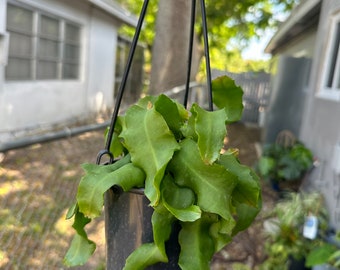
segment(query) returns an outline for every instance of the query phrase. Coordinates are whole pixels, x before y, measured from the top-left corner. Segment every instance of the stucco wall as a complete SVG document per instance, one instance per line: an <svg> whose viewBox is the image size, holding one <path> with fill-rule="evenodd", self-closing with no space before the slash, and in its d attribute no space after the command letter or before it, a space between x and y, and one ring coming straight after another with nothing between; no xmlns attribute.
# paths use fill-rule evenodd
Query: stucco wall
<svg viewBox="0 0 340 270"><path fill-rule="evenodd" d="M335 164L336 147L340 142L340 126L339 122L340 114L340 105L339 101L333 100L329 100L319 97L318 95L322 86L321 83L322 70L325 69L324 64L327 42L329 38L330 20L331 16L336 10L340 11L340 2L335 0L324 0L322 6L320 22L316 41L316 45L313 63L310 80L310 87L307 98L303 119L304 119L301 134L302 140L312 149L320 164L312 173L310 179L310 183L316 188L324 193L327 205L331 215L331 222L336 228L340 229L340 177L335 171L339 168L340 164Z"/></svg>
<svg viewBox="0 0 340 270"><path fill-rule="evenodd" d="M113 17L85 1L75 0L71 1L65 0L25 0L19 1L36 8L69 20L81 25L81 58L80 78L76 80L52 80L18 81L4 81L4 65L0 63L0 141L12 140L15 133L21 131L64 122L74 119L82 118L90 114L112 107L115 69L115 54L117 38L117 30L119 23ZM0 16L0 32L5 29L6 16ZM0 11L6 10L6 0L0 0Z"/></svg>
<svg viewBox="0 0 340 270"><path fill-rule="evenodd" d="M115 65L115 57L117 42L117 29L112 27L113 22L111 18L98 10L92 8L91 13L91 21L89 27L89 42L88 67L87 77L88 81L88 91L86 103L90 111L97 111L108 108L112 108L113 104L113 100Z"/></svg>

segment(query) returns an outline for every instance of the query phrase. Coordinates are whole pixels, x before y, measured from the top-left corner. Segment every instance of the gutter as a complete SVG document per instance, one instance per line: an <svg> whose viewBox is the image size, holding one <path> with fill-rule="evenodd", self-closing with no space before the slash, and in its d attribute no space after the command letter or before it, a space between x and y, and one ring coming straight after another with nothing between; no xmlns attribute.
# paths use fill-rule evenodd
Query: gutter
<svg viewBox="0 0 340 270"><path fill-rule="evenodd" d="M17 140L9 142L1 143L0 141L0 153L3 153L12 150L21 148L40 143L46 143L51 141L68 138L84 133L104 129L111 124L107 121L99 124L94 124L83 126L72 128L71 129L67 128L63 130L51 133L47 133L42 135L37 136L27 137Z"/></svg>

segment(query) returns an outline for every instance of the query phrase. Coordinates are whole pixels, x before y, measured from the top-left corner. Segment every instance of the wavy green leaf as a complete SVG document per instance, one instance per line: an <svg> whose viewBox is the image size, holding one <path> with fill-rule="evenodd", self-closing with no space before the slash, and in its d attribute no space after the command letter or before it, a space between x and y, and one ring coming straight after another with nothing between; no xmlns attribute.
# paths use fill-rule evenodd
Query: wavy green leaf
<svg viewBox="0 0 340 270"><path fill-rule="evenodd" d="M158 97L157 96L149 95L148 95L144 97L139 100L136 105L142 107L142 108L147 109L150 105L151 103L152 105L157 101Z"/></svg>
<svg viewBox="0 0 340 270"><path fill-rule="evenodd" d="M181 248L181 252L179 258L179 264L182 270L193 270L191 269L210 270L210 262L215 251L214 242L209 233L211 225L216 221L216 215L211 215L204 213L200 219L194 222L181 222L182 228L179 234L179 241Z"/></svg>
<svg viewBox="0 0 340 270"><path fill-rule="evenodd" d="M152 216L151 223L152 221L153 234L154 242L155 244L163 255L164 259L167 258L165 247L165 243L169 238L171 234L172 228L173 223L175 220L174 216L169 212L165 211L165 207L160 204L156 208ZM162 208L162 210L159 209Z"/></svg>
<svg viewBox="0 0 340 270"><path fill-rule="evenodd" d="M147 267L156 263L161 262L167 262L167 258L166 260L163 255L157 246L153 243L147 243L142 245L131 253L127 259L124 267L123 270L143 270Z"/></svg>
<svg viewBox="0 0 340 270"><path fill-rule="evenodd" d="M256 207L251 206L246 204L241 204L237 202L235 204L237 220L235 227L233 229L232 236L236 235L237 233L246 229L250 226L260 211L261 209L262 204L262 200L260 198Z"/></svg>
<svg viewBox="0 0 340 270"><path fill-rule="evenodd" d="M197 205L204 211L218 214L233 223L231 199L231 195L237 180L235 176L227 171L223 166L216 164L208 165L203 162L200 155L197 144L193 141L189 139L186 139L181 142L181 150L175 153L173 158L169 164L169 170L174 177L175 180L178 185L188 187L194 191L197 197Z"/></svg>
<svg viewBox="0 0 340 270"><path fill-rule="evenodd" d="M186 123L181 127L181 131L184 137L192 139L197 142L198 141L198 137L196 131L195 125L196 119L196 112L193 110L191 115Z"/></svg>
<svg viewBox="0 0 340 270"><path fill-rule="evenodd" d="M221 150L223 146L223 142L225 137L227 133L225 122L226 114L225 110L211 111L207 111L201 108L195 103L190 111L195 112L196 119L195 124L195 130L198 137L198 145L200 152L202 158L205 163L211 164L218 159Z"/></svg>
<svg viewBox="0 0 340 270"><path fill-rule="evenodd" d="M213 101L216 106L220 109L225 109L227 118L226 117L226 122L231 123L240 120L242 115L243 107L242 100L243 92L242 88L238 87L232 79L226 76L222 76L213 80L212 83Z"/></svg>
<svg viewBox="0 0 340 270"><path fill-rule="evenodd" d="M133 163L144 170L146 174L145 189L145 194L150 201L150 206L155 206L158 204L160 195L160 183L164 175L165 168L172 157L174 152L180 148L174 136L169 129L165 120L154 108L154 107L147 109L137 106L132 106L126 113L125 122L126 126L122 131L121 136L124 140L124 144L129 151Z"/></svg>
<svg viewBox="0 0 340 270"><path fill-rule="evenodd" d="M261 192L259 184L259 178L251 169L244 165L241 165L234 155L230 154L221 155L219 162L221 164L231 173L237 176L237 183L235 188L232 193L233 203L236 210L237 222L233 230L233 235L247 228L253 221L259 212L262 205Z"/></svg>
<svg viewBox="0 0 340 270"><path fill-rule="evenodd" d="M121 187L124 191L127 191L134 187L140 187L144 185L145 175L143 171L139 168L135 166L131 163L129 163L111 172L107 172L107 166L98 166L96 170L92 170L85 175L81 180L79 184L77 195L77 199L79 210L87 216L93 218L97 217L101 214L104 201L104 194L111 186L117 185Z"/></svg>
<svg viewBox="0 0 340 270"><path fill-rule="evenodd" d="M225 155L221 155L219 160L219 164L223 165L227 171L231 173L237 177L237 183L232 195L234 200L240 203L244 203L252 206L257 207L261 192L259 184L259 179L257 175L248 167L239 163L235 156L231 154L227 154Z"/></svg>
<svg viewBox="0 0 340 270"><path fill-rule="evenodd" d="M114 132L112 137L109 151L113 154L114 157L117 157L123 154L124 148L118 136L120 133L122 129L122 125L123 119L122 117L118 117L114 128ZM107 141L107 138L110 127L107 127L104 134L105 136L105 141Z"/></svg>
<svg viewBox="0 0 340 270"><path fill-rule="evenodd" d="M164 205L172 215L174 215L178 220L191 222L196 220L201 217L201 212L200 208L196 205L194 205L195 201L195 196L194 192L190 189L186 187L180 187L174 183L173 179L170 175L166 175L162 182L161 190L163 199L162 201Z"/></svg>
<svg viewBox="0 0 340 270"><path fill-rule="evenodd" d="M227 245L232 239L231 235L235 225L235 223L232 223L224 219L218 217L218 221L217 221L211 225L210 232L211 237L214 239L215 247L215 252L219 251Z"/></svg>
<svg viewBox="0 0 340 270"><path fill-rule="evenodd" d="M166 96L164 95L160 95L157 100L154 104L156 111L160 113L162 115L168 126L178 140L182 137L181 128L183 126L184 122L187 118L182 117L183 113L181 116L179 109L181 108L175 102ZM183 108L186 113L187 111Z"/></svg>
<svg viewBox="0 0 340 270"><path fill-rule="evenodd" d="M79 208L78 209L78 205L79 204L75 203L74 204L70 206L67 212L65 217L66 219L67 220L72 218L77 212Z"/></svg>
<svg viewBox="0 0 340 270"><path fill-rule="evenodd" d="M75 214L75 218L72 227L76 230L77 234L75 235L67 252L64 258L64 264L67 266L72 266L81 265L85 263L93 253L96 248L96 246L94 242L88 239L87 235L84 229L84 227L92 220L85 217L81 212L77 211Z"/></svg>
<svg viewBox="0 0 340 270"><path fill-rule="evenodd" d="M140 270L144 269L149 266L159 262L168 262L168 259L165 248L165 243L169 238L171 233L172 225L174 218L169 212L162 210L164 211L154 211L152 218L152 222L154 239L154 243L147 243L142 245L132 252L127 259L125 264L124 270ZM160 204L158 207L162 207Z"/></svg>

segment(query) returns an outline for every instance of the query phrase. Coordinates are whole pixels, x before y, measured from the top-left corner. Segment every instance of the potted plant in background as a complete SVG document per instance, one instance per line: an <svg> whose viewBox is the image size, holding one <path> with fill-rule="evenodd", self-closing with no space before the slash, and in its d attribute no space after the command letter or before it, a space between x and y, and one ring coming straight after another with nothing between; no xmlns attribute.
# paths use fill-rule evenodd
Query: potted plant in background
<svg viewBox="0 0 340 270"><path fill-rule="evenodd" d="M247 228L252 222L261 208L261 194L257 176L251 169L239 163L235 151L230 150L222 151L224 138L227 134L226 125L240 119L242 112L242 91L229 77L220 77L212 82L213 100L219 110L207 111L194 103L189 111L177 102L163 95L157 96L147 96L129 108L124 116L120 116L116 125L112 145L112 153L120 158L112 164L106 165L83 164L85 174L80 181L75 204L67 214L67 218L75 217L73 227L77 232L65 257L65 263L69 266L84 264L95 250L95 243L87 237L85 227L92 219L101 216L105 192L114 187L126 193L137 188L143 192L153 210L151 221L153 233L153 242L145 243L135 249L127 259L124 269L141 269L159 262L168 262L168 257L165 244L169 238L175 222L179 222L180 228L177 236L180 247L178 265L183 269L209 269L209 263L213 255L231 241L238 232Z"/></svg>
<svg viewBox="0 0 340 270"><path fill-rule="evenodd" d="M291 270L310 269L311 263L306 264L306 259L312 251L327 244L325 240L329 228L328 223L328 214L324 206L323 198L320 193L315 192L311 193L287 193L285 198L278 202L273 209L269 216L270 218L264 223L264 227L267 234L267 238L265 246L268 258L261 267L261 269L270 270ZM316 226L313 237L306 236L304 230L307 221L311 216L315 220L317 220L313 226Z"/></svg>
<svg viewBox="0 0 340 270"><path fill-rule="evenodd" d="M285 189L292 191L298 191L302 180L305 175L313 166L313 155L310 149L304 146L304 144L300 142L295 142L294 144L286 146L278 143L267 144L263 148L263 152L257 164L256 168L261 177L267 181L270 182L274 190L279 192Z"/></svg>

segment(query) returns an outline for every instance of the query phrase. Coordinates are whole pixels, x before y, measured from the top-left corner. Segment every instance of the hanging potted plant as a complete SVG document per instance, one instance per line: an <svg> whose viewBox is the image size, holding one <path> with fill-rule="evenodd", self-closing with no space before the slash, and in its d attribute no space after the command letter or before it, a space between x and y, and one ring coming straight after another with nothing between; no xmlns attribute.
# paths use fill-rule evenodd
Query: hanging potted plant
<svg viewBox="0 0 340 270"><path fill-rule="evenodd" d="M235 151L231 150L221 151L224 147L223 141L227 134L226 125L240 119L242 112L242 91L229 77L220 77L212 82L213 102L219 109L215 111L207 111L194 103L189 111L180 104L164 95L145 97L126 111L125 115L118 117L110 150L119 159L112 164L105 165L83 164L85 174L80 181L75 204L68 212L67 218L74 218L73 227L77 232L65 257L65 263L69 266L84 264L95 250L95 243L88 238L85 227L91 220L101 215L104 201L104 194L111 188L115 187L127 193L133 189L141 191L153 209L153 213L150 222L153 234L153 242L144 243L135 249L127 259L124 269L142 269L159 262L168 262L168 255L165 246L173 229L173 224L179 224L179 231L176 237L180 246L178 264L181 269L208 269L212 256L230 242L235 235L249 226L261 208L261 194L257 175L249 168L240 164Z"/></svg>

